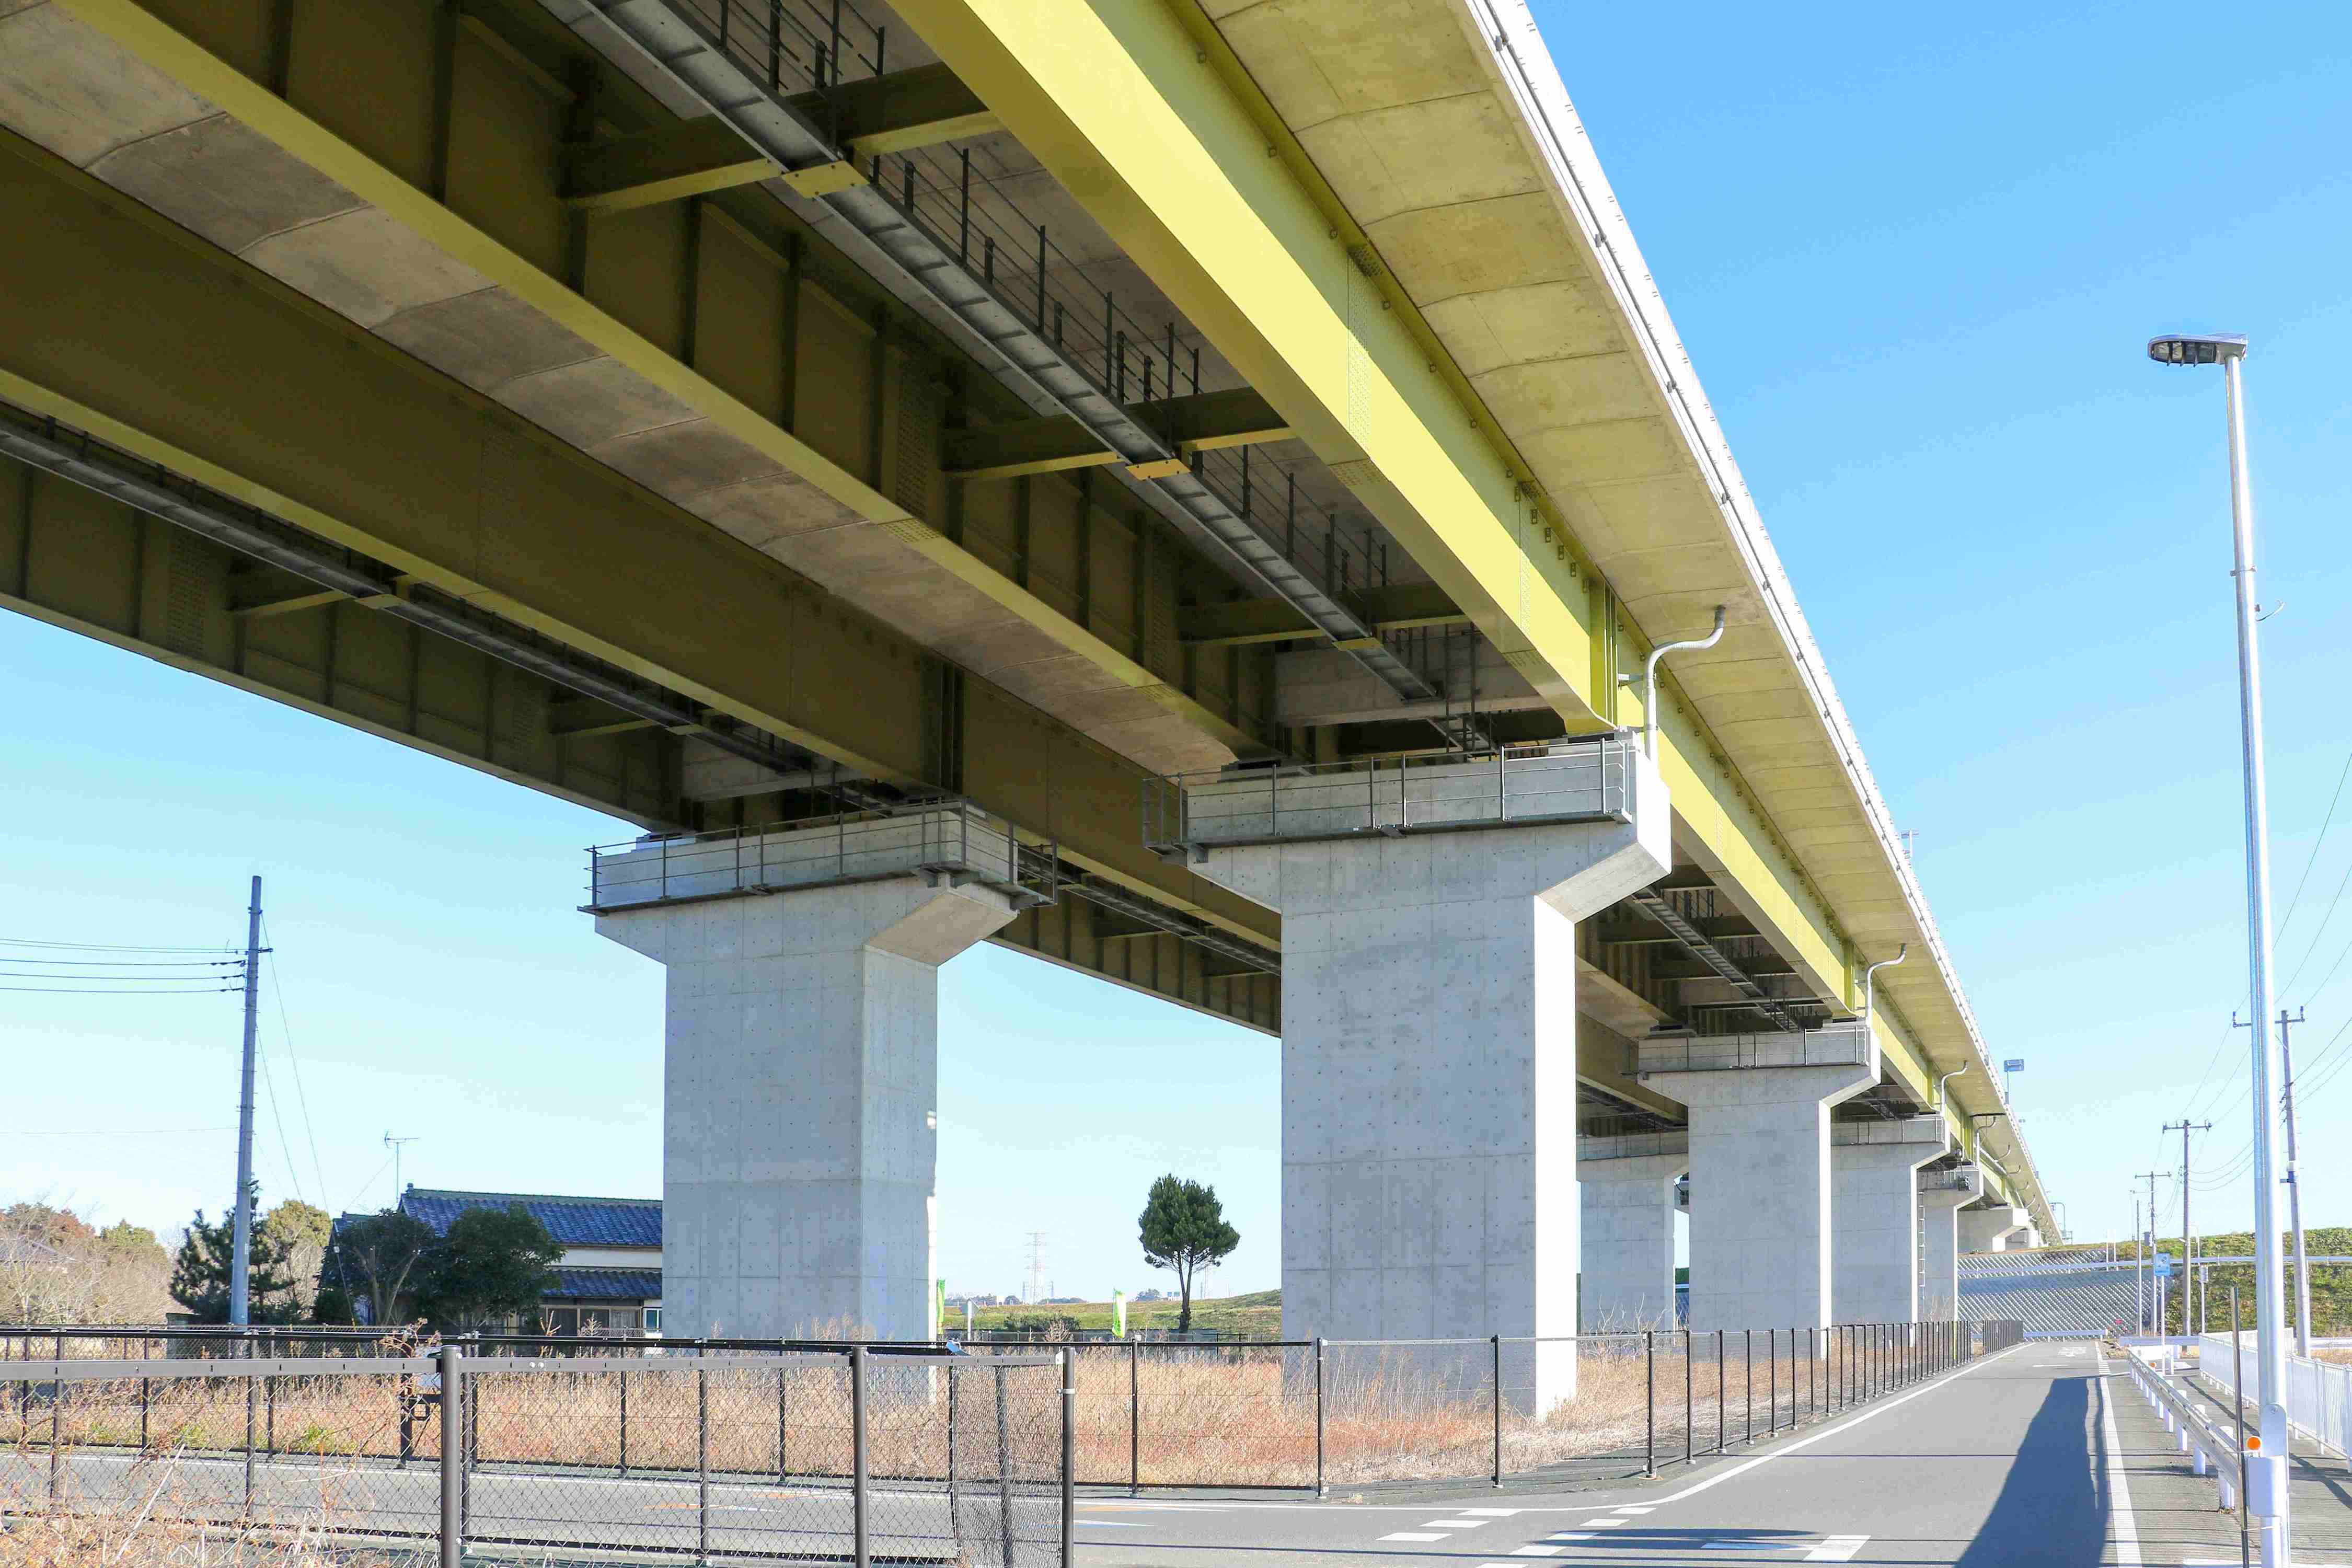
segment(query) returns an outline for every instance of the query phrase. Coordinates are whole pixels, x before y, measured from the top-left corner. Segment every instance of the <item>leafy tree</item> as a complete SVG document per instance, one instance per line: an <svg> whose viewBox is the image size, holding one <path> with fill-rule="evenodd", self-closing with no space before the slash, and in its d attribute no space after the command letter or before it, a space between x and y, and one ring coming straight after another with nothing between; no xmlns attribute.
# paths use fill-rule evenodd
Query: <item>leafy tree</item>
<svg viewBox="0 0 2352 1568"><path fill-rule="evenodd" d="M404 1307L413 1304L415 1285L428 1275L439 1238L425 1221L393 1207L376 1213L347 1221L332 1237L316 1309L322 1321L349 1319L354 1297L367 1301L372 1323L387 1327L409 1320Z"/></svg>
<svg viewBox="0 0 2352 1568"><path fill-rule="evenodd" d="M1213 1188L1171 1174L1157 1179L1149 1191L1146 1206L1139 1219L1139 1239L1149 1266L1175 1271L1181 1299L1179 1332L1191 1329L1191 1305L1195 1270L1204 1267L1213 1268L1238 1247L1240 1237L1224 1219Z"/></svg>
<svg viewBox="0 0 2352 1568"><path fill-rule="evenodd" d="M169 1289L199 1323L225 1323L230 1321L234 1237L232 1216L225 1215L217 1224L207 1222L203 1210L197 1210L173 1263ZM292 1321L289 1243L282 1236L273 1237L266 1225L254 1226L248 1264L247 1307L249 1322L285 1322Z"/></svg>
<svg viewBox="0 0 2352 1568"><path fill-rule="evenodd" d="M325 1251L331 1237L331 1220L324 1210L297 1199L288 1199L272 1207L258 1222L257 1231L268 1234L272 1247L282 1251L290 1284L284 1300L272 1302L273 1311L282 1312L286 1321L303 1321L313 1315Z"/></svg>
<svg viewBox="0 0 2352 1568"><path fill-rule="evenodd" d="M426 1319L445 1332L462 1331L488 1319L534 1312L545 1292L558 1282L551 1268L563 1253L541 1221L518 1205L506 1209L469 1208L457 1215L440 1239L418 1294L418 1306Z"/></svg>

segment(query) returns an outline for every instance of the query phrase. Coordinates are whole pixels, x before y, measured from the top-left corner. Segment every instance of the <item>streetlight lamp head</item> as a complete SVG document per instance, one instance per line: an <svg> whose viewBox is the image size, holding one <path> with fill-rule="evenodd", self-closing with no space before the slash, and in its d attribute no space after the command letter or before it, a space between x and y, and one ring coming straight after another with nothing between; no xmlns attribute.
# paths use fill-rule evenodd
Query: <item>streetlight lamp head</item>
<svg viewBox="0 0 2352 1568"><path fill-rule="evenodd" d="M2205 365L2244 357L2247 348L2247 338L2242 334L2171 334L2150 339L2147 346L2149 358L2159 363L2179 365Z"/></svg>

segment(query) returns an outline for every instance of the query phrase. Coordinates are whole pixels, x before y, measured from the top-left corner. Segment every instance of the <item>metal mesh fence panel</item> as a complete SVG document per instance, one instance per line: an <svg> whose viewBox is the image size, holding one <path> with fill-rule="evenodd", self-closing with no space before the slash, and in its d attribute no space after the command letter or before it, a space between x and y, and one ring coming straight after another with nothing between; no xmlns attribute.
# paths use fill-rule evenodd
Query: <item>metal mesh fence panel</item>
<svg viewBox="0 0 2352 1568"><path fill-rule="evenodd" d="M199 1527L234 1527L238 1532L324 1532L377 1538L430 1538L439 1526L437 1460L404 1465L400 1456L404 1388L414 1394L419 1363L393 1363L381 1372L358 1372L341 1362L334 1372L289 1371L285 1361L244 1362L236 1372L205 1373L190 1363L84 1359L53 1362L45 1377L37 1363L0 1368L7 1416L0 1425L0 1512L47 1515L90 1542L143 1530L161 1537Z"/></svg>
<svg viewBox="0 0 2352 1568"><path fill-rule="evenodd" d="M1328 1342L1325 1355L1327 1474L1332 1486L1455 1479L1490 1474L1495 1447L1496 1348L1491 1339L1411 1342Z"/></svg>

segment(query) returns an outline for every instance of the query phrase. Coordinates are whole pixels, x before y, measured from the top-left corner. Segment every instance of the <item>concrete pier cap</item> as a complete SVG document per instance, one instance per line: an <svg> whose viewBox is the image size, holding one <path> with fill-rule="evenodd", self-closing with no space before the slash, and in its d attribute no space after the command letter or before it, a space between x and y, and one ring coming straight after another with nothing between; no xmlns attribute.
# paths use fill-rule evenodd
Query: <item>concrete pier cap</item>
<svg viewBox="0 0 2352 1568"><path fill-rule="evenodd" d="M756 834L643 843L598 858L593 905L599 932L665 964L664 1292L667 1324L688 1335L930 1337L934 1248L938 966L1000 929L1036 895L1020 883L1021 856L1009 828L959 803L932 809Z"/></svg>
<svg viewBox="0 0 2352 1568"><path fill-rule="evenodd" d="M1283 915L1283 1331L1286 1338L1558 1340L1504 1347L1504 1396L1514 1407L1540 1413L1575 1393L1580 1202L1577 1184L1576 923L1656 880L1672 868L1670 802L1654 763L1622 733L1455 757L1230 776L1188 787L1177 838L1198 873ZM1459 1347L1461 1365L1432 1375L1467 1386L1484 1379L1491 1351L1484 1343Z"/></svg>
<svg viewBox="0 0 2352 1568"><path fill-rule="evenodd" d="M1692 1286L1687 1323L1692 1329L1817 1328L1832 1322L1831 1108L1879 1081L1879 1047L1866 1023L1856 1020L1815 1029L1704 1037L1678 1034L1655 1036L1637 1045L1638 1080L1687 1107L1692 1203L1689 1230Z"/></svg>
<svg viewBox="0 0 2352 1568"><path fill-rule="evenodd" d="M2024 1208L1991 1203L1984 1206L1958 1210L1958 1241L1960 1250L1972 1253L1999 1252L2026 1242L2032 1233L2031 1215Z"/></svg>

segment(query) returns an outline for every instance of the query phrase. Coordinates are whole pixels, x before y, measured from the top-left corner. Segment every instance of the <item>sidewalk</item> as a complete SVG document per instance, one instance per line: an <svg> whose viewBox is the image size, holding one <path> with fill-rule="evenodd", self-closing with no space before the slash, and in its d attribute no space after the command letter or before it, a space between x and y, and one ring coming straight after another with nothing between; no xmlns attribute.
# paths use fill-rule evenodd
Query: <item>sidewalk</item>
<svg viewBox="0 0 2352 1568"><path fill-rule="evenodd" d="M2199 1477L2159 1416L2119 1369L2109 1379L2123 1464L2145 1564L2236 1564L2241 1562L2239 1514L2221 1510L2218 1478ZM2345 1462L2298 1438L2289 1478L2296 1564L2352 1565L2352 1481ZM2174 1380L2226 1424L2232 1416L2192 1375Z"/></svg>

